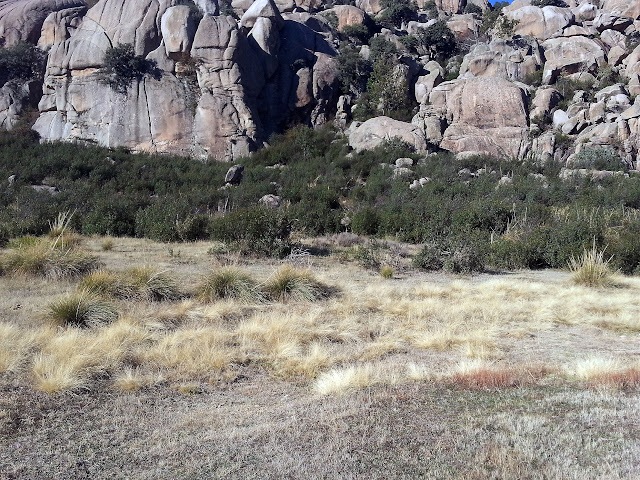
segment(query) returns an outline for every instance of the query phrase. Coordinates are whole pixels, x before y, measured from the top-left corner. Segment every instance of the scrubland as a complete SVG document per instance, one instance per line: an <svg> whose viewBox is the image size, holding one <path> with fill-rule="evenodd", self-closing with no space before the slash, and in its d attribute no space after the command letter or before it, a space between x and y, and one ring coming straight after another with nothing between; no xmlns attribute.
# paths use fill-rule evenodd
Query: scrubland
<svg viewBox="0 0 640 480"><path fill-rule="evenodd" d="M78 237L69 251L82 260L86 271L72 275L16 267L18 246L3 252L0 298L0 478L633 478L639 469L640 279L616 276L598 286L580 286L564 271L493 272L469 276L420 272L398 256L391 275L355 264L337 247L325 256L298 254L283 260L259 260L218 252L214 243L162 244L140 239Z"/></svg>

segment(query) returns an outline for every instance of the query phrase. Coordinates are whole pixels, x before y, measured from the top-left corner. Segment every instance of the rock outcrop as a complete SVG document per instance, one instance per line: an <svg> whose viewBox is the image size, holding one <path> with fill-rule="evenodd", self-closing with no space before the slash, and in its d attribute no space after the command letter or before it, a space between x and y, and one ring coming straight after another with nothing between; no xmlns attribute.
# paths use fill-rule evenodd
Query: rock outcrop
<svg viewBox="0 0 640 480"><path fill-rule="evenodd" d="M408 143L419 153L425 153L427 145L424 133L419 127L412 124L399 121L383 116L368 120L361 124L353 124L349 136L349 145L357 151L374 148L385 141L391 140L396 138Z"/></svg>
<svg viewBox="0 0 640 480"><path fill-rule="evenodd" d="M39 116L33 127L44 140L78 141L142 151L178 153L204 159L233 161L263 147L271 135L299 123L314 127L330 122L347 132L353 149L373 148L385 139L400 137L422 152L439 148L466 155L475 153L544 160L565 159L570 149L556 146L555 132L568 136L569 142L614 146L629 164L637 163L640 140L640 108L632 99L640 94L640 0L567 0L568 8L534 6L532 0L516 0L504 8L494 28L482 33L480 10L491 8L486 0L445 0L417 0L418 14L390 28L376 28L371 20L384 15L381 0L356 0L354 5L336 5L323 0L218 0L99 0L88 3L83 0L0 0L0 46L10 47L24 41L37 46L47 55L44 79L9 79L0 75L0 128L14 128L27 104L38 105ZM402 118L414 108L411 124L382 116L350 125L352 109L356 117L365 109L362 92L372 69L371 63L357 74L365 76L359 88L341 88L339 74L345 42L365 60L373 61L382 42L359 45L371 35L391 42L397 63L384 73L385 88L410 99ZM105 55L112 47L129 44L150 69L136 76L126 88L114 89L105 82ZM440 20L449 27L466 55L443 60L433 48L418 41L422 31ZM347 38L342 29L363 24L362 39ZM381 97L369 100L368 111L388 112Z"/></svg>

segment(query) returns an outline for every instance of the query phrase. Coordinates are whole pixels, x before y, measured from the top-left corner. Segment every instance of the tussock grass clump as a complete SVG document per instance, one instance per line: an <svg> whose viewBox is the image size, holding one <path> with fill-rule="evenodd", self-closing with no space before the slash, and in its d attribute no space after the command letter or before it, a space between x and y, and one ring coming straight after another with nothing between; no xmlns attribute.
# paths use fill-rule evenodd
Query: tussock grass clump
<svg viewBox="0 0 640 480"><path fill-rule="evenodd" d="M286 265L275 272L269 280L265 283L264 288L266 292L272 299L280 301L312 301L327 297L327 290L325 286L319 282L309 270L299 269Z"/></svg>
<svg viewBox="0 0 640 480"><path fill-rule="evenodd" d="M83 278L79 285L80 289L97 295L106 296L110 296L118 298L127 298L133 296L135 292L131 286L124 284L121 277L117 274L113 272L105 270L100 270L92 273Z"/></svg>
<svg viewBox="0 0 640 480"><path fill-rule="evenodd" d="M109 237L102 239L101 245L101 249L104 251L111 251L113 248L115 244L113 238Z"/></svg>
<svg viewBox="0 0 640 480"><path fill-rule="evenodd" d="M611 285L613 272L611 271L610 264L611 258L607 259L604 256L604 250L599 251L594 243L590 250L585 249L579 258L571 257L569 263L569 267L572 274L572 280L575 284L593 287L602 287Z"/></svg>
<svg viewBox="0 0 640 480"><path fill-rule="evenodd" d="M76 390L88 387L88 378L84 373L85 363L85 359L80 356L64 362L60 362L56 356L41 353L35 356L33 364L33 374L36 388L47 393L54 393L69 390Z"/></svg>
<svg viewBox="0 0 640 480"><path fill-rule="evenodd" d="M61 326L72 326L84 328L103 326L114 321L118 318L118 311L113 305L100 299L94 295L88 292L78 292L69 294L62 298L51 303L48 308L47 317L55 324Z"/></svg>
<svg viewBox="0 0 640 480"><path fill-rule="evenodd" d="M385 265L381 267L380 272L381 277L385 279L392 279L394 275L394 268L388 265Z"/></svg>
<svg viewBox="0 0 640 480"><path fill-rule="evenodd" d="M264 299L264 296L260 290L257 282L252 279L250 275L238 269L231 267L226 267L216 271L212 272L202 278L201 282L197 288L197 294L200 299L204 301L213 301L221 299L234 299L245 302L260 301Z"/></svg>
<svg viewBox="0 0 640 480"><path fill-rule="evenodd" d="M101 264L98 258L78 249L67 249L61 248L45 239L40 239L35 242L24 242L5 255L0 262L4 272L12 274L33 275L42 276L49 279L73 278L85 275L97 269Z"/></svg>
<svg viewBox="0 0 640 480"><path fill-rule="evenodd" d="M381 378L381 372L371 364L359 365L333 369L320 375L316 381L314 387L315 391L322 395L336 394L340 395L352 390L365 388L380 382Z"/></svg>
<svg viewBox="0 0 640 480"><path fill-rule="evenodd" d="M621 389L632 388L640 385L640 365L631 366L625 365L618 359L601 357L589 357L577 361L572 365L565 366L565 370L568 376L585 382L594 387L605 387Z"/></svg>
<svg viewBox="0 0 640 480"><path fill-rule="evenodd" d="M178 300L184 296L179 290L174 280L164 272L158 272L149 267L143 267L129 269L122 277L123 281L124 291L131 291L131 297L137 299L151 301L171 301Z"/></svg>

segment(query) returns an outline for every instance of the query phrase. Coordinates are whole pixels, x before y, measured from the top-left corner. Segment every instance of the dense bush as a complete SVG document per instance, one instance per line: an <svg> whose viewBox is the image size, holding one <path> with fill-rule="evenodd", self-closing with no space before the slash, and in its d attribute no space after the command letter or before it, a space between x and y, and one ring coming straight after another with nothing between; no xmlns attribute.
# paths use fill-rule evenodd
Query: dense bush
<svg viewBox="0 0 640 480"><path fill-rule="evenodd" d="M270 139L270 146L240 161L246 166L243 182L235 188L221 188L228 164L204 163L181 157L140 154L132 155L126 151L59 143L39 143L37 137L0 132L0 180L17 173L15 181L0 188L0 242L23 234L44 234L49 231L48 220L65 211L76 211L70 226L84 233L143 236L166 241L214 238L249 253L283 256L289 251L291 228L307 235L328 235L349 231L370 236L438 246L439 252L425 250L414 262L422 268L449 268L460 271L479 268L480 264L501 268L565 268L571 256L576 256L593 243L613 256L612 266L633 273L640 263L639 233L640 178L617 176L596 181L582 177L559 179L561 165L551 162L543 166L479 156L460 160L449 154L417 155L409 145L394 138L369 151L350 152L344 136L330 128L313 129L297 127ZM411 177L393 177L393 163L404 156L414 160ZM276 211L256 207L259 199L267 193L282 196L282 206ZM370 247L356 252L363 263L381 262ZM54 195L32 190L31 185L55 185L60 191ZM409 182L422 176L432 179L419 188L409 190ZM509 185L498 184L504 174L513 179ZM459 176L461 169L469 169L470 175Z"/></svg>
<svg viewBox="0 0 640 480"><path fill-rule="evenodd" d="M210 223L210 234L212 239L218 240L229 244L243 253L267 256L283 257L289 253L291 248L290 241L291 223L288 217L284 214L259 207L254 207L234 211L222 216L214 217Z"/></svg>
<svg viewBox="0 0 640 480"><path fill-rule="evenodd" d="M376 19L377 22L383 27L392 29L395 28L399 28L403 22L407 22L416 18L418 9L416 3L412 0L381 0L381 5L384 9Z"/></svg>
<svg viewBox="0 0 640 480"><path fill-rule="evenodd" d="M8 48L0 48L0 87L11 80L22 81L26 81L39 78L44 74L45 57L44 53L38 48L30 44L22 42Z"/></svg>
<svg viewBox="0 0 640 480"><path fill-rule="evenodd" d="M141 80L144 76L148 74L158 78L161 74L154 61L148 60L143 55L136 55L133 45L129 44L123 44L107 49L105 54L104 63L104 67L101 69L102 81L107 84L115 90L121 92L125 92L130 85L136 80Z"/></svg>
<svg viewBox="0 0 640 480"><path fill-rule="evenodd" d="M585 147L575 156L574 164L572 166L576 168L583 168L601 170L609 170L618 171L626 169L621 157L612 150L608 148L600 147L595 148Z"/></svg>
<svg viewBox="0 0 640 480"><path fill-rule="evenodd" d="M547 6L553 6L562 8L566 8L568 7L567 3L562 0L533 0L532 3L533 6L542 7L540 8Z"/></svg>
<svg viewBox="0 0 640 480"><path fill-rule="evenodd" d="M417 33L418 43L425 51L435 56L442 58L448 58L455 52L456 46L455 36L451 30L444 21L440 20L425 28L420 28Z"/></svg>

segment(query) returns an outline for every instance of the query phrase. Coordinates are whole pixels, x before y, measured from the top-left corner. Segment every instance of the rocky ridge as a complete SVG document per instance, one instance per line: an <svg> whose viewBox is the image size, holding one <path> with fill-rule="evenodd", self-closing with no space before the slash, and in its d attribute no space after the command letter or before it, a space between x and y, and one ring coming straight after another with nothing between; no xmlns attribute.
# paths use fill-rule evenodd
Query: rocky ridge
<svg viewBox="0 0 640 480"><path fill-rule="evenodd" d="M486 154L526 159L571 161L571 156L586 146L603 146L616 150L628 165L636 167L640 140L640 0L566 0L566 7L533 5L531 0L517 0L503 9L493 27L486 30L484 20L490 8L486 0L418 0L417 20L404 22L396 28L378 28L375 36L388 40L401 52L394 72L411 95L415 113L411 122L380 115L363 122L354 121L362 92L344 91L339 80L340 51L345 44L353 44L363 59L372 54L370 46L353 40L351 33L363 25L372 25L385 14L384 1L358 0L352 5L335 5L319 0L200 0L193 2L174 0L66 0L7 0L0 2L0 45L10 47L24 41L36 45L47 54L44 78L26 83L6 82L0 89L0 127L13 128L27 103L37 101L39 115L33 127L44 140L81 141L142 151L168 152L226 161L236 160L265 145L270 135L298 122L317 127L332 121L346 132L353 149L369 148L394 136L409 142L421 153L440 148L461 155ZM137 78L123 93L100 81L106 53L111 47L131 43L137 55L155 63L159 74ZM438 21L445 22L457 40L459 53L445 60L433 52L412 50L406 40Z"/></svg>

